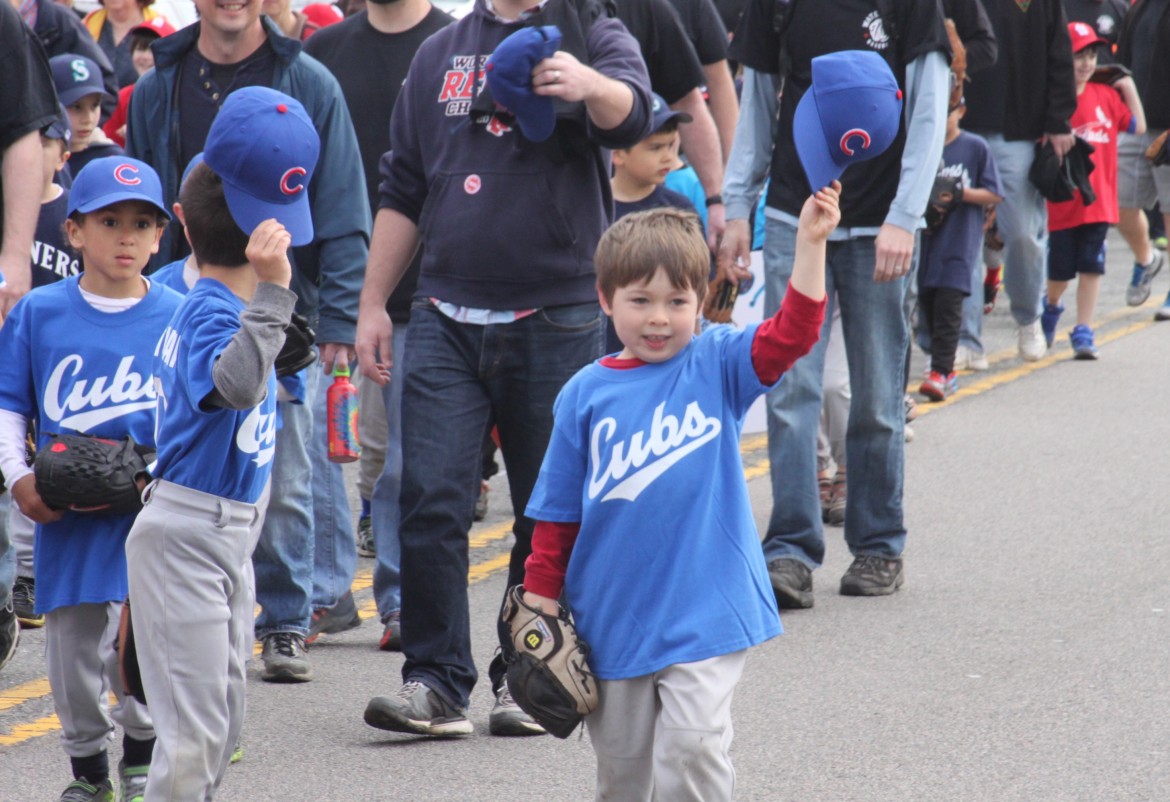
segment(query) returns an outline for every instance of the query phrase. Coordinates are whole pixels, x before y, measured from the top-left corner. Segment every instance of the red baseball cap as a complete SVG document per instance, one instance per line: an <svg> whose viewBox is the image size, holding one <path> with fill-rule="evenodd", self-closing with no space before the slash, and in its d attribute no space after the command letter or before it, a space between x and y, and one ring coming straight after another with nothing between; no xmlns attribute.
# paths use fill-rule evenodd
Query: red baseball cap
<svg viewBox="0 0 1170 802"><path fill-rule="evenodd" d="M1072 50L1074 54L1079 52L1090 46L1099 45L1105 45L1108 43L1099 36L1091 25L1083 22L1070 22L1068 26L1069 35L1072 43Z"/></svg>
<svg viewBox="0 0 1170 802"><path fill-rule="evenodd" d="M156 34L160 37L169 36L177 31L163 16L157 16L149 20L134 26L129 33L142 32L147 32Z"/></svg>
<svg viewBox="0 0 1170 802"><path fill-rule="evenodd" d="M338 6L332 3L312 3L305 6L301 9L308 19L322 28L344 20L344 15Z"/></svg>

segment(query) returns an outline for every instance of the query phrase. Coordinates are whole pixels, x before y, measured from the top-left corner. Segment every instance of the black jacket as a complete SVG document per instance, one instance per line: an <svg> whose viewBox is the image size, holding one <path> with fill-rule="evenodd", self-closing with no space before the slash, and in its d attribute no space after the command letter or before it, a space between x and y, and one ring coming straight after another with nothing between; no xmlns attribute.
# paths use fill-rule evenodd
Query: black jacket
<svg viewBox="0 0 1170 802"><path fill-rule="evenodd" d="M1135 31L1139 25L1156 25L1156 42L1148 84L1149 89L1157 88L1157 91L1144 91L1141 96L1149 130L1161 130L1170 128L1170 62L1170 5L1158 20L1145 19L1148 3L1144 0L1136 0L1124 22L1119 42L1117 56L1118 62L1132 69L1134 64Z"/></svg>
<svg viewBox="0 0 1170 802"><path fill-rule="evenodd" d="M37 0L37 20L34 30L49 57L65 54L73 54L85 56L96 62L100 68L106 90L111 96L103 104L103 121L115 107L119 88L110 61L77 16L68 8L50 0Z"/></svg>

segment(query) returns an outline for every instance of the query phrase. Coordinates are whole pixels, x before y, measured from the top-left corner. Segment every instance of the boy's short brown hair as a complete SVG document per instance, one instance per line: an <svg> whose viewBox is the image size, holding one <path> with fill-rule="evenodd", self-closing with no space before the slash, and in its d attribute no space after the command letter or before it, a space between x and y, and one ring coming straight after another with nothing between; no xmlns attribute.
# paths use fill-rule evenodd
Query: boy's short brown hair
<svg viewBox="0 0 1170 802"><path fill-rule="evenodd" d="M694 289L701 304L706 292L710 267L710 252L703 236L700 221L695 213L674 208L666 207L625 215L607 230L600 240L595 256L597 286L607 302L611 303L617 288L650 281L658 269L662 269L673 286L678 289Z"/></svg>
<svg viewBox="0 0 1170 802"><path fill-rule="evenodd" d="M201 265L208 264L224 267L240 267L248 263L245 251L249 241L249 235L242 231L232 216L227 204L221 178L204 162L194 167L182 185L179 200L188 237L197 263Z"/></svg>

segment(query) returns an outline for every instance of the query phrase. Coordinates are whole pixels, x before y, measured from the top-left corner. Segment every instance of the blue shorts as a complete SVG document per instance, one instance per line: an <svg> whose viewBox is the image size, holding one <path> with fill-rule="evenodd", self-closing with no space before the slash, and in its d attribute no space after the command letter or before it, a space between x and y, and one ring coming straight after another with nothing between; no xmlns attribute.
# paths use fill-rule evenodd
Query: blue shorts
<svg viewBox="0 0 1170 802"><path fill-rule="evenodd" d="M1103 275L1105 271L1105 239L1110 226L1106 223L1092 223L1052 232L1049 236L1048 267L1048 279L1054 281L1071 281L1079 273Z"/></svg>

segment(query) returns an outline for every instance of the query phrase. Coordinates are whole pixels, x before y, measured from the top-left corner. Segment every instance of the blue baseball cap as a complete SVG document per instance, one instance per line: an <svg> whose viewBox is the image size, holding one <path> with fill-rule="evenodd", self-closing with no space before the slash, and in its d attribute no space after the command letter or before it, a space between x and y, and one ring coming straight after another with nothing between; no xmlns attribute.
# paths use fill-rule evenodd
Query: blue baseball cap
<svg viewBox="0 0 1170 802"><path fill-rule="evenodd" d="M180 191L181 191L192 171L200 164L204 162L203 152L201 151L192 157L182 173L180 184Z"/></svg>
<svg viewBox="0 0 1170 802"><path fill-rule="evenodd" d="M68 106L88 95L97 93L108 98L99 65L91 59L82 55L67 53L50 58L51 75L61 104Z"/></svg>
<svg viewBox="0 0 1170 802"><path fill-rule="evenodd" d="M310 244L314 237L308 189L320 153L320 137L302 104L290 96L266 87L250 86L234 91L224 102L208 133L203 153L204 162L223 180L226 201L233 218L243 231L249 235L264 220L275 218L289 231L294 246Z"/></svg>
<svg viewBox="0 0 1170 802"><path fill-rule="evenodd" d="M693 118L689 113L676 111L672 109L661 96L656 93L652 93L652 133L659 131L666 123L673 119L678 119L680 123L687 123L692 122Z"/></svg>
<svg viewBox="0 0 1170 802"><path fill-rule="evenodd" d="M162 186L157 174L147 163L125 156L111 156L96 159L88 163L74 178L67 205L67 214L93 212L120 202L134 200L147 202L154 206L167 218L171 216L164 204Z"/></svg>
<svg viewBox="0 0 1170 802"><path fill-rule="evenodd" d="M47 138L60 140L64 141L67 148L71 141L71 124L66 109L59 104L57 117L42 131L42 135Z"/></svg>
<svg viewBox="0 0 1170 802"><path fill-rule="evenodd" d="M898 134L902 110L902 93L886 61L877 52L850 50L823 55L812 60L812 84L798 103L793 126L796 148L811 188L816 191L830 184L852 164L874 158L886 151Z"/></svg>
<svg viewBox="0 0 1170 802"><path fill-rule="evenodd" d="M533 90L532 71L539 62L555 54L560 47L562 36L557 26L523 27L511 34L499 44L485 65L487 85L495 102L514 115L525 138L532 142L544 141L552 135L556 125L556 115L553 98L536 95Z"/></svg>

